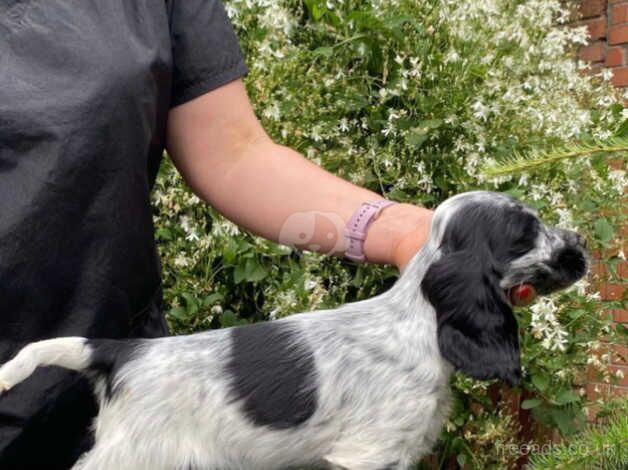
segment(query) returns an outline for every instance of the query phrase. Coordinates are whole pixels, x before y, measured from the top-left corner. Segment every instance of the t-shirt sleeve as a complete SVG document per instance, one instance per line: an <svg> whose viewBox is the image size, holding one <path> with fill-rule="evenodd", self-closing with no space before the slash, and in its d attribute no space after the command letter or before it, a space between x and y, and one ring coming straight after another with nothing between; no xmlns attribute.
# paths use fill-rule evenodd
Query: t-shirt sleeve
<svg viewBox="0 0 628 470"><path fill-rule="evenodd" d="M170 13L170 26L173 56L173 74L171 106L176 106L188 101L246 74L247 69L238 40L221 0L171 0Z"/></svg>

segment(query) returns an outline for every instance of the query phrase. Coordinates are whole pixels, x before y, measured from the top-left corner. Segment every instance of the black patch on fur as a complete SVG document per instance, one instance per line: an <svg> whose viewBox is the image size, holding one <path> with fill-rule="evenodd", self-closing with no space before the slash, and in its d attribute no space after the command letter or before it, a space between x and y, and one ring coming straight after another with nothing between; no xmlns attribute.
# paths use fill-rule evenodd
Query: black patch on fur
<svg viewBox="0 0 628 470"><path fill-rule="evenodd" d="M279 429L284 429L296 426L306 421L313 415L317 405L315 370L315 363L311 352L305 344L301 343L288 324L280 322L262 322L257 324L231 329L232 342L231 357L226 366L226 370L231 379L231 390L237 400L242 400L244 411L251 421L260 426L264 425Z"/></svg>
<svg viewBox="0 0 628 470"><path fill-rule="evenodd" d="M132 340L88 339L86 345L92 348L92 352L91 361L89 369L96 372L105 379L106 387L105 395L107 399L111 399L115 395L117 388L113 386L117 372L121 367L132 359L136 353L139 340Z"/></svg>
<svg viewBox="0 0 628 470"><path fill-rule="evenodd" d="M442 238L441 249L443 256L429 267L421 284L422 292L434 307L437 314L439 348L442 355L458 369L470 376L479 379L501 378L514 384L519 381L521 374L518 326L511 307L499 284L509 263L534 248L540 225L536 217L515 200L506 201L496 199L495 203L471 202L461 207L449 221Z"/></svg>

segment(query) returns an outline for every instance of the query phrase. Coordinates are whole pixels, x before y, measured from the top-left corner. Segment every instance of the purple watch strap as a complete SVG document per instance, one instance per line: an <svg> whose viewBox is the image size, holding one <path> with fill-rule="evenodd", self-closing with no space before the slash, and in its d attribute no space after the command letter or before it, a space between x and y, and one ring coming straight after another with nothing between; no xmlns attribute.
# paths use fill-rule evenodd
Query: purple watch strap
<svg viewBox="0 0 628 470"><path fill-rule="evenodd" d="M346 244L345 256L354 261L361 262L365 261L364 248L364 242L366 238L368 227L384 208L396 203L385 199L363 203L354 213L346 226L344 236Z"/></svg>

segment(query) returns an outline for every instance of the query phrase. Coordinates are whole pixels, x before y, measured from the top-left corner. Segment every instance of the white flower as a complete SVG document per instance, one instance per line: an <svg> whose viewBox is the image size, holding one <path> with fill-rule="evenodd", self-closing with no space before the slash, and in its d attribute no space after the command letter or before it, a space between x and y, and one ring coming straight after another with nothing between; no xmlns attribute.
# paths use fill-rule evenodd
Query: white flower
<svg viewBox="0 0 628 470"><path fill-rule="evenodd" d="M567 291L571 291L575 290L578 294L583 296L586 295L587 289L588 287L589 289L590 283L584 278L582 278L571 286Z"/></svg>
<svg viewBox="0 0 628 470"><path fill-rule="evenodd" d="M488 114L489 108L484 105L480 100L476 100L471 106L474 112L473 115L477 118L483 120L481 121L486 121Z"/></svg>
<svg viewBox="0 0 628 470"><path fill-rule="evenodd" d="M605 81L609 81L612 79L613 75L613 71L610 69L603 69L600 75L601 75L601 78Z"/></svg>
<svg viewBox="0 0 628 470"><path fill-rule="evenodd" d="M318 124L311 129L310 136L315 142L319 142L323 140L323 138L320 133L321 132L321 128Z"/></svg>
<svg viewBox="0 0 628 470"><path fill-rule="evenodd" d="M180 253L175 257L174 261L174 265L178 267L186 267L190 264L190 260L185 256L185 253Z"/></svg>
<svg viewBox="0 0 628 470"><path fill-rule="evenodd" d="M609 107L616 102L613 96L609 95L605 95L600 97L599 98L597 102L598 106L605 107Z"/></svg>
<svg viewBox="0 0 628 470"><path fill-rule="evenodd" d="M338 126L340 131L345 132L349 131L349 126L347 118L342 118L339 122Z"/></svg>
<svg viewBox="0 0 628 470"><path fill-rule="evenodd" d="M613 170L609 172L608 177L609 180L612 184L615 191L620 194L623 194L625 190L628 186L628 180L626 177L626 172L623 170Z"/></svg>
<svg viewBox="0 0 628 470"><path fill-rule="evenodd" d="M564 229L571 229L571 230L575 229L571 212L567 209L557 207L556 210L559 216L559 221L557 226Z"/></svg>
<svg viewBox="0 0 628 470"><path fill-rule="evenodd" d="M272 104L266 107L262 113L265 117L278 121L281 117L281 113L279 107L277 103L272 103Z"/></svg>
<svg viewBox="0 0 628 470"><path fill-rule="evenodd" d="M450 49L445 57L445 63L451 63L456 62L460 60L460 57L458 53L454 49Z"/></svg>
<svg viewBox="0 0 628 470"><path fill-rule="evenodd" d="M200 240L200 238L196 231L191 231L186 235L185 239L188 241L195 242Z"/></svg>
<svg viewBox="0 0 628 470"><path fill-rule="evenodd" d="M565 351L567 342L567 333L559 322L556 316L558 309L552 298L546 297L540 297L535 304L530 307L532 314L531 323L532 333L535 338L542 339L541 344L545 349Z"/></svg>
<svg viewBox="0 0 628 470"><path fill-rule="evenodd" d="M396 131L396 130L394 126L391 122L388 122L386 126L381 132L385 136L387 137L392 134L393 135L395 135Z"/></svg>

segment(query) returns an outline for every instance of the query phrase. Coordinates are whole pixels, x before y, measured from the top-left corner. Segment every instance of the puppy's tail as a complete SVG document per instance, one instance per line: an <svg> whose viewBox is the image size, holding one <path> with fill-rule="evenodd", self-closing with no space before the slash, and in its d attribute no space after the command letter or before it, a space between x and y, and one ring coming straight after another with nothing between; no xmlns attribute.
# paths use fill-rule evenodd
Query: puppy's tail
<svg viewBox="0 0 628 470"><path fill-rule="evenodd" d="M78 337L63 337L31 343L22 348L14 358L0 367L0 393L7 391L30 376L38 366L56 366L81 372L89 370L95 370L102 373L108 373L113 370L119 358L120 352L131 345L125 341L107 340L95 340Z"/></svg>

